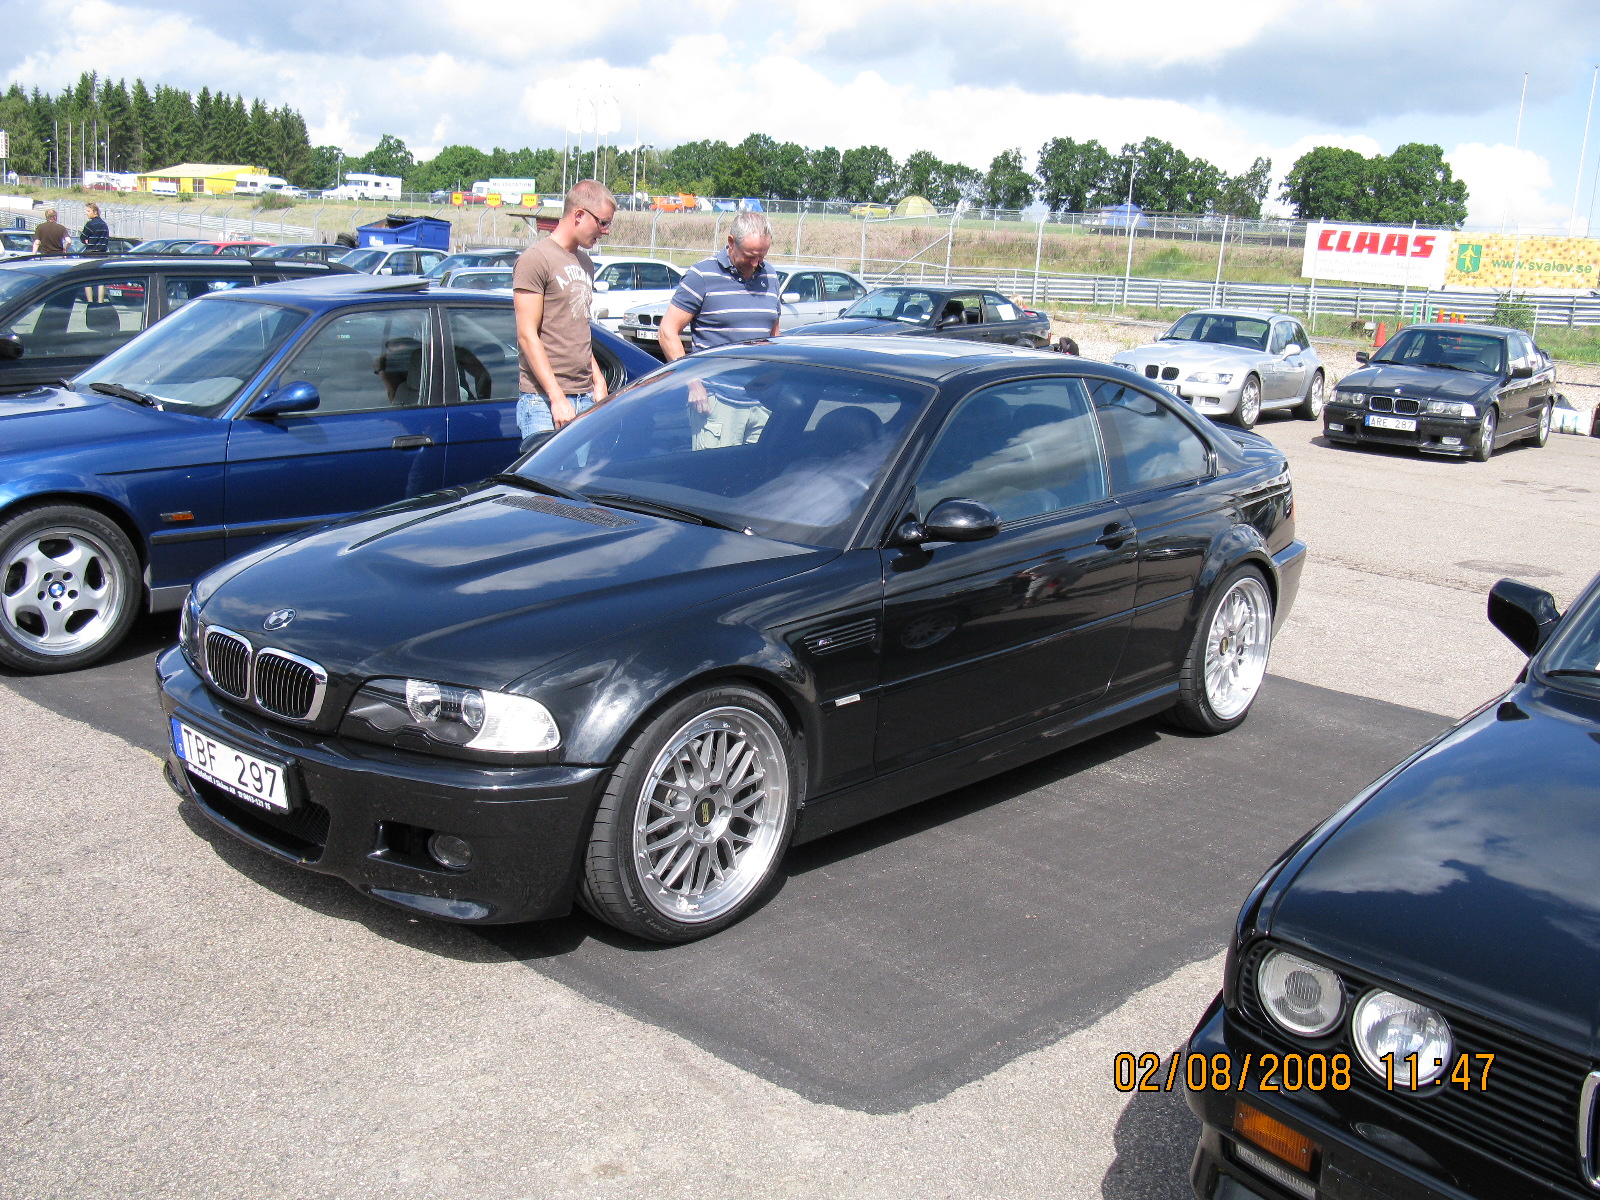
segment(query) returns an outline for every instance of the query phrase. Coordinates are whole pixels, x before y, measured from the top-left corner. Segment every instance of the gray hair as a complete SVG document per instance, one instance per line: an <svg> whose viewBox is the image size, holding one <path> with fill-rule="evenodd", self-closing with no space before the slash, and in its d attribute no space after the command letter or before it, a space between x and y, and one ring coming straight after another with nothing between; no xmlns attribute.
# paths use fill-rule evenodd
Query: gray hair
<svg viewBox="0 0 1600 1200"><path fill-rule="evenodd" d="M752 237L764 237L770 243L773 238L773 232L767 217L763 212L743 211L736 215L729 229L729 236L743 249Z"/></svg>

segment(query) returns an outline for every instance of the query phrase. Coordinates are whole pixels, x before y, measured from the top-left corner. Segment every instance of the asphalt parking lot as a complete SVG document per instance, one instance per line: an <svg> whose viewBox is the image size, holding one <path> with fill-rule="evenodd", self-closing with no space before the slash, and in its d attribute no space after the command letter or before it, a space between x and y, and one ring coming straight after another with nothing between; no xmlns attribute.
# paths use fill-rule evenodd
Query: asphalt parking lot
<svg viewBox="0 0 1600 1200"><path fill-rule="evenodd" d="M0 1096L0 1195L498 1196L1183 1196L1195 1125L1176 1094L1128 1100L1109 1083L1114 1053L1177 1046L1217 986L1225 929L1245 890L1281 847L1422 740L1506 685L1521 659L1482 618L1485 590L1504 573L1549 587L1564 604L1600 565L1593 494L1600 440L1564 437L1478 465L1324 447L1310 424L1277 418L1260 427L1289 452L1310 565L1257 710L1233 735L1198 740L1150 722L797 851L778 895L743 925L690 948L641 948L583 918L485 932L426 924L368 902L340 883L288 869L222 836L166 789L153 756L165 734L150 686L149 654L173 635L172 618L149 618L118 660L76 677L0 678L0 786L7 955L0 970L0 1051L10 1068Z"/></svg>

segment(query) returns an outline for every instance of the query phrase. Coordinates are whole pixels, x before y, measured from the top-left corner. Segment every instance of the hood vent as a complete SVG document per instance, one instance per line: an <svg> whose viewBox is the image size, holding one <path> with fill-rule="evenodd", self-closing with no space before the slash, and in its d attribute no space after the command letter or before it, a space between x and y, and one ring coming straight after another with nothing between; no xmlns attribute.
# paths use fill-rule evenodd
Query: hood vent
<svg viewBox="0 0 1600 1200"><path fill-rule="evenodd" d="M814 655L825 655L868 644L876 639L878 623L876 617L867 617L813 631L801 636L800 641L806 650Z"/></svg>
<svg viewBox="0 0 1600 1200"><path fill-rule="evenodd" d="M632 518L595 506L580 506L541 496L511 495L495 496L495 502L510 507L561 517L610 528L628 527L639 523Z"/></svg>

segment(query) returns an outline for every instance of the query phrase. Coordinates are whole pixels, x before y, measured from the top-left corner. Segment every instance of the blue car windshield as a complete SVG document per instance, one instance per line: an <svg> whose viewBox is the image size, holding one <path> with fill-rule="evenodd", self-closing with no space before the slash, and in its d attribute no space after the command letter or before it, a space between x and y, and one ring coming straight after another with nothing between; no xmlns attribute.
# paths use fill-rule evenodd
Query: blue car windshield
<svg viewBox="0 0 1600 1200"><path fill-rule="evenodd" d="M117 384L155 397L166 408L209 417L223 410L308 317L304 311L269 302L224 300L219 296L190 303L73 379L74 389L87 392L91 383Z"/></svg>
<svg viewBox="0 0 1600 1200"><path fill-rule="evenodd" d="M808 546L841 548L846 544L897 451L930 398L929 390L876 376L816 366L746 359L722 354L689 359L630 388L560 431L518 468L523 473L596 497L629 498L696 514L713 523Z"/></svg>

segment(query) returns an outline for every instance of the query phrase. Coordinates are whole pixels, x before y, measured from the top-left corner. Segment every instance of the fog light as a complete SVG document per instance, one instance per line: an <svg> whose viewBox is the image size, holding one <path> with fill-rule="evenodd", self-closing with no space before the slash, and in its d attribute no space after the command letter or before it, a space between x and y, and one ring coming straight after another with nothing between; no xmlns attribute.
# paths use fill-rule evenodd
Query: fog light
<svg viewBox="0 0 1600 1200"><path fill-rule="evenodd" d="M1449 446L1461 446L1462 440L1458 437L1445 436L1441 438L1442 444Z"/></svg>
<svg viewBox="0 0 1600 1200"><path fill-rule="evenodd" d="M473 849L467 841L454 835L435 833L429 837L427 845L430 856L441 865L449 869L464 870L470 866L473 858Z"/></svg>
<svg viewBox="0 0 1600 1200"><path fill-rule="evenodd" d="M1247 1104L1239 1103L1236 1108L1233 1124L1235 1133L1309 1176L1318 1146L1304 1135Z"/></svg>

